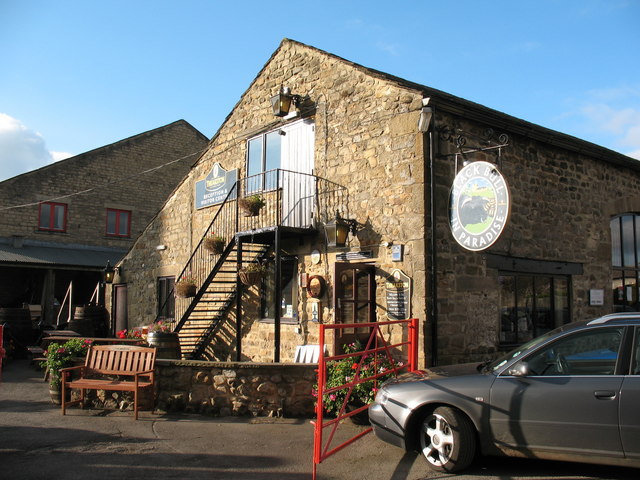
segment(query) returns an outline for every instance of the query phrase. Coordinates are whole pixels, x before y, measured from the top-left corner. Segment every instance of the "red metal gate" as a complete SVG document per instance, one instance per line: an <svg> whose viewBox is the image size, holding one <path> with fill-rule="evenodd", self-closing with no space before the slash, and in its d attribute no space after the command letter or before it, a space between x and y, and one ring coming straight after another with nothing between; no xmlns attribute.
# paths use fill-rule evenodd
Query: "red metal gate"
<svg viewBox="0 0 640 480"><path fill-rule="evenodd" d="M320 324L319 339L320 353L318 363L318 380L316 416L314 427L313 480L316 479L318 464L357 440L372 431L371 426L355 436L332 448L332 444L337 428L342 420L351 417L367 410L369 405L365 405L345 413L349 399L354 389L357 385L373 380L377 388L377 378L389 375L390 371L394 375L403 370L413 371L417 369L418 347L418 319L351 324ZM372 328L365 349L357 352L330 356L325 356L325 334L327 330L355 329ZM354 370L352 378L342 385L327 387L327 364L348 358L354 358L353 364ZM324 421L325 399L329 396L341 390L346 390L346 394L338 414L333 418ZM388 325L401 325L407 327L406 341L391 344L385 338L380 328ZM378 362L378 358L385 359L392 367L382 372L375 367L372 374L365 373L363 377L363 364L366 359L371 364L371 357L375 366ZM399 363L391 354L391 350L402 349L406 346L407 358L406 364ZM325 443L323 444L323 429L331 427Z"/></svg>

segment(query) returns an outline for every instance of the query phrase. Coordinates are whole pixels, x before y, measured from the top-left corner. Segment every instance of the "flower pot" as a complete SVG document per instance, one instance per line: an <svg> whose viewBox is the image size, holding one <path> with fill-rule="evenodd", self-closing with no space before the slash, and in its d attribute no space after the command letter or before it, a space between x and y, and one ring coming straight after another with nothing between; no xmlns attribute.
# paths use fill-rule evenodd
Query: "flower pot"
<svg viewBox="0 0 640 480"><path fill-rule="evenodd" d="M263 199L257 200L251 197L248 198L243 198L239 200L239 207L243 212L245 217L250 217L257 216L264 205Z"/></svg>
<svg viewBox="0 0 640 480"><path fill-rule="evenodd" d="M262 278L262 272L256 271L248 271L240 270L239 275L240 279L243 284L249 286L254 285L258 285Z"/></svg>
<svg viewBox="0 0 640 480"><path fill-rule="evenodd" d="M188 282L178 282L175 286L175 291L177 296L185 298L195 297L196 293L196 285L192 283Z"/></svg>
<svg viewBox="0 0 640 480"><path fill-rule="evenodd" d="M49 384L49 393L51 401L54 405L61 405L61 398L62 398L61 394L62 390L61 388L61 384L55 385ZM67 390L66 395L68 401L70 400L71 394L70 390Z"/></svg>
<svg viewBox="0 0 640 480"><path fill-rule="evenodd" d="M223 253L225 245L225 241L221 238L217 237L209 237L204 240L204 245L203 243L204 248L214 254L218 255Z"/></svg>

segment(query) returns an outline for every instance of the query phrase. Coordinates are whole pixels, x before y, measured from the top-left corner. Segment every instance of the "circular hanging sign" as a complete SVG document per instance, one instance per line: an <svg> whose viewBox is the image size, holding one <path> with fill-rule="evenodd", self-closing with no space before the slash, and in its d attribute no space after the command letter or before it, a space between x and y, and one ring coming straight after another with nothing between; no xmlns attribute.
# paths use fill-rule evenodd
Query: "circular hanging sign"
<svg viewBox="0 0 640 480"><path fill-rule="evenodd" d="M510 199L508 186L504 178L495 165L482 161L476 161L465 166L455 177L450 194L449 219L451 231L455 239L463 248L473 251L480 251L486 249L496 242L507 223L510 211Z"/></svg>

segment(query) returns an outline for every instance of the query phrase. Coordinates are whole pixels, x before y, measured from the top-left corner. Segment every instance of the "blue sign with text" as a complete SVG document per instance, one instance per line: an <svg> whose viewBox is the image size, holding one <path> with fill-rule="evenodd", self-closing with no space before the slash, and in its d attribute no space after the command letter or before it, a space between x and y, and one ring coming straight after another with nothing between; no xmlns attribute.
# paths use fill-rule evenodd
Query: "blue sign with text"
<svg viewBox="0 0 640 480"><path fill-rule="evenodd" d="M224 170L219 163L215 163L210 173L202 180L196 182L195 189L195 203L196 209L200 209L223 202L232 189L238 178L238 170L236 169L229 171ZM235 199L235 193L232 198Z"/></svg>

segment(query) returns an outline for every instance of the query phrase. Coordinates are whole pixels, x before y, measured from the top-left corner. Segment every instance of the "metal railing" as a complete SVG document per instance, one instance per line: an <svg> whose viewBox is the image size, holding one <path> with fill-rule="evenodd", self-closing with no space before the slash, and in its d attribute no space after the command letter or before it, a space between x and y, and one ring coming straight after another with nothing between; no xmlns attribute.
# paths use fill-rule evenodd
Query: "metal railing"
<svg viewBox="0 0 640 480"><path fill-rule="evenodd" d="M279 226L303 229L312 229L334 218L337 211L347 216L348 194L346 188L328 180L313 175L281 169L276 169L238 180L234 185L223 202L218 206L212 220L177 278L176 282L189 281L196 285L196 293L194 297L180 297L175 295L176 285L168 295L166 301L158 310L164 314L157 316L156 321L162 319L175 327L200 299L211 281L214 273L234 250L237 233L262 231ZM257 196L265 203L256 215L243 214L241 207L243 199ZM213 236L223 238L225 247L222 253L213 253L205 248L205 239ZM165 311L175 300L173 320Z"/></svg>

